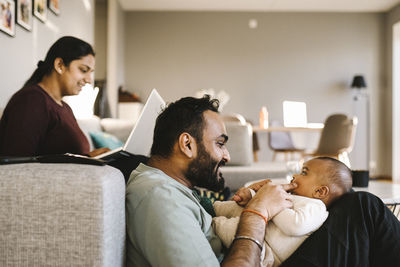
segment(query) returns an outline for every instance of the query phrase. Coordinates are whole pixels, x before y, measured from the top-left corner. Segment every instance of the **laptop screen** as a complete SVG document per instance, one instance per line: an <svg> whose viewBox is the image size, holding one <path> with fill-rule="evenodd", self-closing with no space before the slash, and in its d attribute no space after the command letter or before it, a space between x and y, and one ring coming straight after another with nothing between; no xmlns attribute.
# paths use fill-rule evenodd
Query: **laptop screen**
<svg viewBox="0 0 400 267"><path fill-rule="evenodd" d="M94 158L102 159L112 157L115 153L119 153L122 151L126 151L130 153L140 155L149 156L152 144L156 119L159 114L165 106L165 102L164 101L155 89L153 89L144 106L139 117L134 126L124 146L105 153L99 155Z"/></svg>
<svg viewBox="0 0 400 267"><path fill-rule="evenodd" d="M283 102L283 106L284 126L287 127L307 127L307 119L306 104L305 102L285 101Z"/></svg>
<svg viewBox="0 0 400 267"><path fill-rule="evenodd" d="M162 110L165 106L165 102L162 98L158 93L156 89L153 89L147 101L144 106L140 115L131 133L124 146L124 150L130 153L142 155L149 156L153 140L154 130L156 119Z"/></svg>

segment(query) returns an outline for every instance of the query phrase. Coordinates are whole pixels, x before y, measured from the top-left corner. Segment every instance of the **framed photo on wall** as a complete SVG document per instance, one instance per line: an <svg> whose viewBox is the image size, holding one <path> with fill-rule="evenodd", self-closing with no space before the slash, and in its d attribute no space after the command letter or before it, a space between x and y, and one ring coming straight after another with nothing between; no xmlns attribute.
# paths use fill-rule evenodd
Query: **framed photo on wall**
<svg viewBox="0 0 400 267"><path fill-rule="evenodd" d="M11 36L15 36L15 1L13 0L0 0L0 30L6 33Z"/></svg>
<svg viewBox="0 0 400 267"><path fill-rule="evenodd" d="M59 3L62 0L48 0L48 8L54 13L58 15L60 14Z"/></svg>
<svg viewBox="0 0 400 267"><path fill-rule="evenodd" d="M30 31L32 30L32 0L20 0L18 1L17 2L17 10L16 8L17 16L17 24L18 24L27 30Z"/></svg>
<svg viewBox="0 0 400 267"><path fill-rule="evenodd" d="M40 20L43 22L45 22L47 18L47 0L32 0L34 1L33 10L34 8L33 12L34 16L35 16Z"/></svg>

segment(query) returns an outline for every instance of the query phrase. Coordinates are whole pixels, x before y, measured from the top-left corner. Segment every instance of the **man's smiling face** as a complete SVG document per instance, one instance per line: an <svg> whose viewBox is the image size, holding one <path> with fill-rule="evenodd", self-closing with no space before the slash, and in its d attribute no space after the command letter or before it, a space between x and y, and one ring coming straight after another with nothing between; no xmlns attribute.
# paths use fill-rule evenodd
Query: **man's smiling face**
<svg viewBox="0 0 400 267"><path fill-rule="evenodd" d="M197 155L189 165L186 176L194 185L216 191L222 190L224 186L224 179L218 168L230 160L229 153L225 145L228 139L225 127L220 117L216 112L210 111L206 111L203 113L204 127L202 140L197 141Z"/></svg>

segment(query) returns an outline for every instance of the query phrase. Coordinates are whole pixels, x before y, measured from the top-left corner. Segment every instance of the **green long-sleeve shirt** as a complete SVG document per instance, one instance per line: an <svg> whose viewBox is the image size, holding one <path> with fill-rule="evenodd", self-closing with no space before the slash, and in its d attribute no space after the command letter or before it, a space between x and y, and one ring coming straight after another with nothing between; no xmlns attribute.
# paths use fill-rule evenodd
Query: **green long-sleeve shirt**
<svg viewBox="0 0 400 267"><path fill-rule="evenodd" d="M184 266L219 266L219 262L216 258L220 256L221 244L219 239L214 233L211 226L212 218L203 208L191 190L165 174L161 170L141 164L132 174L128 182L126 192L127 240L127 267L138 266L142 267L149 266Z"/></svg>

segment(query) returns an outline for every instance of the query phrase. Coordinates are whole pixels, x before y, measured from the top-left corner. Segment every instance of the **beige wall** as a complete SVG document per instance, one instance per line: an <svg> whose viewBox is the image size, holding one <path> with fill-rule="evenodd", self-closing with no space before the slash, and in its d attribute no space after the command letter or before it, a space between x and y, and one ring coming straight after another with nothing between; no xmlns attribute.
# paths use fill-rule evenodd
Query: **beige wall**
<svg viewBox="0 0 400 267"><path fill-rule="evenodd" d="M80 1L78 0L60 1L60 15L58 16L49 11L47 15L47 23L40 22L37 18L33 17L33 29L30 33L16 24L16 36L12 38L0 32L0 39L1 57L0 60L0 107L4 107L13 93L20 89L23 84L29 77L35 68L38 61L44 58L47 51L53 42L60 37L66 35L72 35L81 38L93 45L94 39L94 0Z"/></svg>
<svg viewBox="0 0 400 267"><path fill-rule="evenodd" d="M390 161L391 156L382 145L386 134L384 128L391 121L385 121L388 111L385 107L386 94L384 89L385 47L385 21L383 13L234 13L212 12L130 12L126 13L126 58L125 63L126 87L145 98L152 88L157 88L166 100L171 101L186 95L192 95L201 88L213 88L227 91L232 97L224 111L240 113L256 122L261 105L266 105L273 119L282 119L282 100L306 101L308 108L308 117L310 122L322 122L330 113L341 112L351 115L354 111L351 92L349 88L353 74L360 73L365 75L371 97L371 159L377 162L377 173L390 173L390 167L383 162ZM365 131L356 140L355 154L365 157L366 136ZM253 18L258 20L258 29L249 29L248 20Z"/></svg>
<svg viewBox="0 0 400 267"><path fill-rule="evenodd" d="M348 87L354 74L361 73L366 77L371 97L371 159L377 163L377 174L391 174L391 110L390 100L391 94L391 26L400 16L399 7L386 15L379 13L240 13L218 12L122 12L119 6L117 11L118 39L115 44L115 84L124 84L126 88L145 98L153 87L157 88L168 102L186 95L193 95L199 88L213 88L227 91L232 97L224 111L240 113L256 122L260 106L267 105L272 119L282 119L282 100L307 101L309 122L321 122L330 114L336 112L353 113L352 95ZM68 34L80 37L93 44L94 38L94 0L89 0L92 10L87 10L83 1L62 1L60 17L49 12L49 20L55 28L34 19L34 32L27 32L17 25L17 35L14 39L0 33L0 45L6 52L0 61L1 85L0 107L5 105L10 97L30 75L39 59L43 58L51 43L59 37ZM355 152L362 155L365 150L366 141L365 134L357 138ZM98 54L96 67L99 71L99 76L105 76L105 56ZM258 19L258 29L248 29L248 19ZM98 42L96 48L104 50Z"/></svg>
<svg viewBox="0 0 400 267"><path fill-rule="evenodd" d="M392 66L393 62L392 58L393 54L392 52L393 38L393 25L400 21L400 5L396 6L391 11L386 14L385 35L386 33L386 47L385 45L386 53L386 74L385 76L386 80L385 101L385 105L382 111L388 115L383 118L386 131L384 132L383 141L382 145L387 152L388 153L392 154L393 150L392 137L392 118L393 120L392 111L393 106L392 103L392 77L393 79L392 70ZM392 160L386 162L387 168L392 168ZM400 150L399 146L396 150Z"/></svg>

